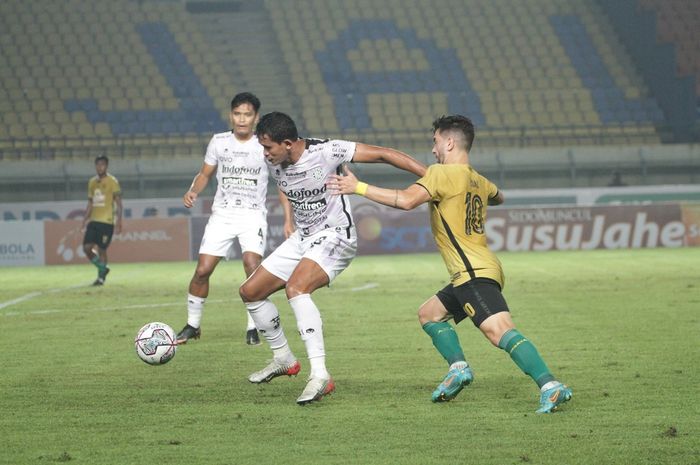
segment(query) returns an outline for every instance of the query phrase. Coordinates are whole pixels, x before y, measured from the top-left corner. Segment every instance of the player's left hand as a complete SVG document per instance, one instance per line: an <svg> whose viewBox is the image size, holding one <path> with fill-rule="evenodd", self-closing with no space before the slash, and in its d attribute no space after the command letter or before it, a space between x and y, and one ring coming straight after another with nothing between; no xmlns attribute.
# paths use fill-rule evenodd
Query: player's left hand
<svg viewBox="0 0 700 465"><path fill-rule="evenodd" d="M116 234L120 234L122 231L122 223L123 222L119 221L115 223L114 231Z"/></svg>
<svg viewBox="0 0 700 465"><path fill-rule="evenodd" d="M358 181L356 177L346 165L343 165L343 171L344 175L330 175L326 185L330 192L335 195L348 194L354 194Z"/></svg>

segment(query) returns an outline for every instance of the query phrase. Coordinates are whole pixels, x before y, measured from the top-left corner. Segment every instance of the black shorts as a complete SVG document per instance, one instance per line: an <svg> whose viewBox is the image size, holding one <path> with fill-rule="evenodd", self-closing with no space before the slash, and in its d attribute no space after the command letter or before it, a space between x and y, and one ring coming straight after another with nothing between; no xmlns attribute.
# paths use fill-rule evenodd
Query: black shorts
<svg viewBox="0 0 700 465"><path fill-rule="evenodd" d="M501 291L500 285L494 280L487 278L475 278L455 288L451 283L436 293L436 295L457 323L468 317L472 319L473 324L478 328L490 315L509 310Z"/></svg>
<svg viewBox="0 0 700 465"><path fill-rule="evenodd" d="M104 223L91 221L87 226L83 242L83 244L95 244L102 249L106 249L110 243L112 238L114 227L113 225Z"/></svg>

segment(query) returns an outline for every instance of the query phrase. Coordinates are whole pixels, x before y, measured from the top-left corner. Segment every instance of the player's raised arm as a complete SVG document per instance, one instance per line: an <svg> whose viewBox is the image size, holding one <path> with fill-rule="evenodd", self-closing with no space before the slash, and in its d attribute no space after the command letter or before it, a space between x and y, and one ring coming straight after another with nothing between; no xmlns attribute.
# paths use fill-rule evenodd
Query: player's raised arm
<svg viewBox="0 0 700 465"><path fill-rule="evenodd" d="M209 182L209 181L216 171L217 167L216 165L210 165L206 163L203 163L202 167L194 179L190 187L183 197L183 203L185 207L190 208L194 205L199 193L205 189Z"/></svg>
<svg viewBox="0 0 700 465"><path fill-rule="evenodd" d="M361 143L357 143L354 155L352 161L356 163L385 163L390 164L396 167L415 174L419 177L424 176L426 169L425 165L406 154L400 151L394 149L371 145Z"/></svg>
<svg viewBox="0 0 700 465"><path fill-rule="evenodd" d="M386 189L360 182L347 166L343 166L345 176L335 175L331 175L327 184L329 190L336 194L356 194L364 196L371 200L384 205L404 210L410 210L430 200L430 195L426 189L418 184L413 184L405 189L401 190L397 189Z"/></svg>

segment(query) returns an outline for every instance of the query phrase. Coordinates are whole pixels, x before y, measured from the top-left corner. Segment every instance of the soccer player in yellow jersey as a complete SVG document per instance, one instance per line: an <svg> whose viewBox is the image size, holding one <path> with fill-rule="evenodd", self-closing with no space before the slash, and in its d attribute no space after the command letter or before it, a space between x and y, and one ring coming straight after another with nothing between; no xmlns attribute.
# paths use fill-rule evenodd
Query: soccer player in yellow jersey
<svg viewBox="0 0 700 465"><path fill-rule="evenodd" d="M107 156L98 156L95 160L96 175L89 180L88 187L88 202L82 227L85 232L83 243L83 249L87 257L98 269L98 277L92 284L98 286L104 284L106 277L110 270L107 264L107 249L111 241L114 232L121 233L122 217L121 190L118 180L107 171L109 161Z"/></svg>
<svg viewBox="0 0 700 465"><path fill-rule="evenodd" d="M449 364L449 371L432 395L433 402L449 401L473 381L473 374L465 358L456 333L449 320L453 318L456 324L469 317L492 344L506 351L519 368L537 383L541 391L539 413L549 413L572 397L572 391L553 376L533 344L516 329L501 291L504 284L504 277L500 262L487 246L485 227L487 205L503 204L504 196L495 185L475 171L469 164L469 154L474 138L474 126L469 118L459 115L439 117L433 124L434 144L432 151L438 163L429 167L425 175L414 184L403 190L384 189L361 182L346 168L344 176L334 176L328 184L328 188L339 194L355 193L387 206L408 210L426 202L430 204L431 225L436 243L451 277L451 283L431 297L419 308L418 317L424 331L430 336L435 347Z"/></svg>

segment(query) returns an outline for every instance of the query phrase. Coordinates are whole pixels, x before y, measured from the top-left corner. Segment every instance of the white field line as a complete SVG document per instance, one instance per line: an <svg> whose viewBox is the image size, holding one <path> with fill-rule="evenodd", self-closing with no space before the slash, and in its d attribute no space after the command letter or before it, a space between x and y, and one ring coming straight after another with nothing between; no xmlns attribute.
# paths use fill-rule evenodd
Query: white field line
<svg viewBox="0 0 700 465"><path fill-rule="evenodd" d="M361 291L375 288L379 286L379 284L377 283L368 283L364 285L350 289L351 292L357 292Z"/></svg>
<svg viewBox="0 0 700 465"><path fill-rule="evenodd" d="M45 292L34 292L6 302L0 303L0 309L16 304L47 293L54 293L85 286L81 285L49 290ZM156 308L182 305L181 301L177 302L148 304L138 304L115 307L108 307L97 309L101 311L114 311L127 309ZM37 310L26 312L8 312L1 314L4 316L32 315L59 313L65 312L67 310L55 309L46 309L44 310ZM349 292L357 292L378 287L379 283L368 283L364 285L348 289L339 289L335 292L351 291ZM223 299L217 299L215 300L207 300L208 303L220 303L229 302L229 300ZM282 295L274 295L270 297L276 301Z"/></svg>

